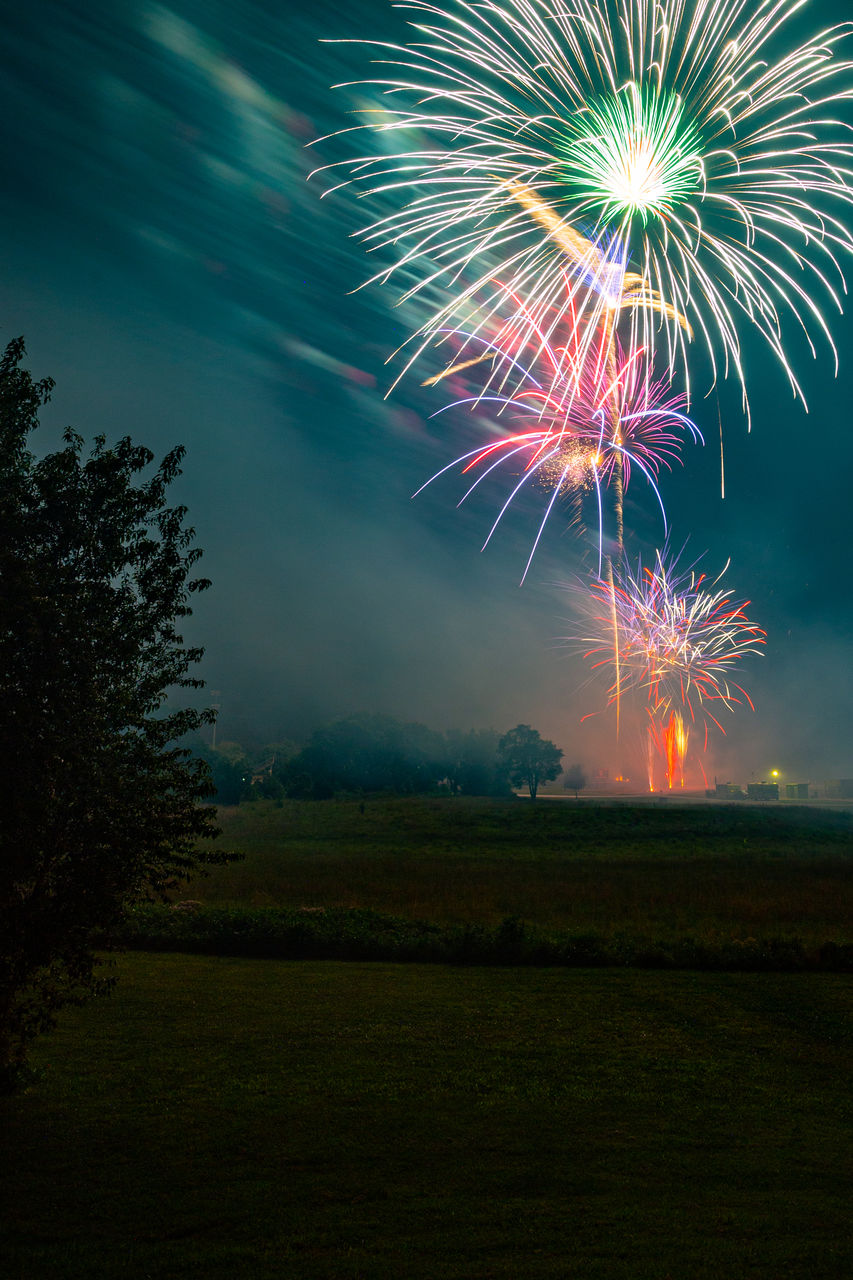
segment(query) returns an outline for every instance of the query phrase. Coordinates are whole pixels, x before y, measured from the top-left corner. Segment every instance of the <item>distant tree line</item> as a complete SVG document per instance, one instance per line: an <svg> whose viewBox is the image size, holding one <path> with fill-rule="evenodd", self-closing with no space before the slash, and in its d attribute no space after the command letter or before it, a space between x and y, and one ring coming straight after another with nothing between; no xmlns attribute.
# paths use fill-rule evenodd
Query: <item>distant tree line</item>
<svg viewBox="0 0 853 1280"><path fill-rule="evenodd" d="M336 795L379 793L402 795L437 793L452 795L504 796L512 794L513 787L526 786L534 799L541 784L559 776L562 751L529 726L521 724L503 735L494 729L438 732L418 723L407 723L382 714L356 714L317 729L303 747L289 742L275 742L250 750L228 741L216 748L196 740L192 749L209 767L218 804L234 804L258 798L328 799Z"/></svg>

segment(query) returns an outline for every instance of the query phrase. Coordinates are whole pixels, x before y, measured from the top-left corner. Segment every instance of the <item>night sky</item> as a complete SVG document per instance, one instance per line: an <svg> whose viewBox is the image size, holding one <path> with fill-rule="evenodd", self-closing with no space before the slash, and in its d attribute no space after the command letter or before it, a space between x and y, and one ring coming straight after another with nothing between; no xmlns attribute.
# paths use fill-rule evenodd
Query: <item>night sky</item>
<svg viewBox="0 0 853 1280"><path fill-rule="evenodd" d="M331 90L332 83L369 76L368 54L356 45L321 45L323 36L399 38L404 19L384 1L301 4L38 0L7 13L0 61L2 270L0 312L3 342L23 332L33 373L58 382L37 448L53 447L66 423L86 434L129 435L160 453L180 442L189 450L177 496L188 505L213 587L198 603L186 637L207 647L204 674L221 705L221 734L300 738L322 721L357 711L383 711L442 729L532 724L589 767L635 768L633 743L614 746L612 718L579 719L603 705L603 695L566 643L573 607L569 585L590 561L591 542L555 515L524 587L518 585L538 521L522 504L480 555L497 498L456 511L460 485L448 477L412 502L412 492L475 438L465 418L429 417L444 401L411 378L385 399L396 370L384 362L421 317L390 288L355 291L373 267L353 232L370 214L346 191L322 200L323 182L306 178L318 164L364 148L343 139L306 150L311 139L346 127L367 90ZM729 737L712 742L707 771L746 781L778 767L789 779L853 776L850 559L853 370L853 306L832 322L842 364L836 380L827 348L797 361L810 412L806 414L761 343L744 343L754 422L749 435L734 385L718 397L725 430L726 498L721 501L716 397L692 406L708 446L685 446L683 469L664 475L663 492L676 543L715 574L731 556L726 582L751 603L748 613L768 631L767 653L742 668L757 709L728 718ZM648 556L661 536L653 499L639 482L628 493L629 552ZM811 29L847 17L845 5L807 5Z"/></svg>

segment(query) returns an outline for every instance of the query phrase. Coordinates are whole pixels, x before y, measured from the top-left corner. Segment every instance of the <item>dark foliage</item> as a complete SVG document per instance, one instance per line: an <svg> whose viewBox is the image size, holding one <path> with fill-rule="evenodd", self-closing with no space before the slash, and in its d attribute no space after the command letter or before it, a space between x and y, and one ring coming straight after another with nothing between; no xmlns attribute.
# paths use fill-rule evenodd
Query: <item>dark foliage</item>
<svg viewBox="0 0 853 1280"><path fill-rule="evenodd" d="M500 735L495 729L438 732L418 723L407 723L386 715L360 713L318 728L301 750L288 741L246 748L229 741L217 749L196 737L189 743L194 755L210 767L217 802L230 805L260 799L326 800L336 796L449 794L455 796L507 796L511 794L506 766L498 751Z"/></svg>
<svg viewBox="0 0 853 1280"><path fill-rule="evenodd" d="M417 723L405 723L384 715L358 714L318 729L301 752L291 757L285 767L286 794L295 799L326 799L338 794L384 793L404 796L440 792L456 795L502 796L509 792L506 776L498 755L499 734L493 730L439 733Z"/></svg>
<svg viewBox="0 0 853 1280"><path fill-rule="evenodd" d="M153 454L126 438L111 447L99 436L86 457L81 437L68 430L64 448L37 460L26 445L53 384L35 381L20 365L25 349L20 340L9 344L0 362L0 899L0 1073L11 1080L31 1037L51 1024L55 1009L103 989L91 945L93 929L110 930L134 899L163 895L202 863L226 860L197 850L197 841L216 833L213 813L199 803L211 792L209 772L174 741L212 718L207 711L163 709L168 688L197 688L201 682L189 674L202 650L185 647L175 623L189 613L188 596L209 584L189 576L199 556L182 507L166 505L167 488L179 473L183 450L174 449L148 479L137 478L152 465Z"/></svg>
<svg viewBox="0 0 853 1280"><path fill-rule="evenodd" d="M564 790L568 790L573 791L577 800L579 791L586 788L588 780L584 769L581 764L577 763L568 767L563 773L562 783Z"/></svg>
<svg viewBox="0 0 853 1280"><path fill-rule="evenodd" d="M194 757L203 761L210 771L215 801L222 805L236 805L243 801L262 799L279 800L284 796L291 780L290 761L297 749L291 742L275 742L248 749L235 742L227 741L217 747L204 741L200 735L194 734L186 742Z"/></svg>
<svg viewBox="0 0 853 1280"><path fill-rule="evenodd" d="M366 909L281 909L217 908L178 903L172 907L149 905L130 910L120 930L123 943L132 949L295 959L366 960L403 962L711 970L734 971L853 971L853 945L829 942L808 951L798 938L718 936L712 940L687 937L661 939L624 934L611 935L536 929L517 917L509 917L493 928L479 924L443 924L401 918Z"/></svg>
<svg viewBox="0 0 853 1280"><path fill-rule="evenodd" d="M452 794L472 796L502 796L510 793L507 778L498 755L499 734L493 730L472 730L466 733L449 730L446 735L446 773L448 788Z"/></svg>
<svg viewBox="0 0 853 1280"><path fill-rule="evenodd" d="M404 795L424 793L436 788L446 771L444 742L441 735L419 724L404 724L388 716L362 713L318 729L307 744L288 764L288 794L296 798L325 799L339 792L387 792Z"/></svg>
<svg viewBox="0 0 853 1280"><path fill-rule="evenodd" d="M498 754L513 785L517 787L527 786L531 799L535 799L540 785L557 777L560 771L563 752L551 741L542 739L538 732L527 725L520 724L503 735L498 745Z"/></svg>
<svg viewBox="0 0 853 1280"><path fill-rule="evenodd" d="M249 765L245 758L231 758L207 746L199 740L188 743L194 757L202 761L209 770L211 782L211 795L216 803L224 805L236 805L249 794Z"/></svg>

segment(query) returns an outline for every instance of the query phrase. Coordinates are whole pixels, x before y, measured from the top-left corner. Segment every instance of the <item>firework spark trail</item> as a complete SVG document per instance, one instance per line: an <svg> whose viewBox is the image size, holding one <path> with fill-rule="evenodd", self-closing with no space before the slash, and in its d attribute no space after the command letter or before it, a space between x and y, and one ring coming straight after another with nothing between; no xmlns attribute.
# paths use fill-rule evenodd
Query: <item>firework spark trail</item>
<svg viewBox="0 0 853 1280"><path fill-rule="evenodd" d="M654 792L655 788L655 773L656 745L653 734L649 731L643 735L643 743L649 792Z"/></svg>
<svg viewBox="0 0 853 1280"><path fill-rule="evenodd" d="M672 790L677 780L679 787L684 788L684 771L689 739L689 729L685 724L682 714L678 711L670 711L668 715L658 719L649 709L650 722L647 729L647 738L649 746L648 757L651 761L656 753L662 762L668 791Z"/></svg>
<svg viewBox="0 0 853 1280"><path fill-rule="evenodd" d="M731 674L743 656L759 651L765 636L727 591L658 552L654 568L632 572L624 560L622 494L635 467L651 485L666 517L656 478L681 444L675 429L699 434L685 415L692 395L686 348L696 341L707 353L712 382L734 375L750 418L740 347L742 326L755 327L778 358L795 396L803 394L785 347L788 326L803 333L814 356L819 335L837 358L825 310L842 308L842 256L853 250L853 236L842 218L853 201L851 126L833 117L837 105L853 98L853 63L839 53L853 23L839 24L796 46L780 44L804 0L443 0L402 0L417 36L403 46L371 42L384 69L368 82L383 92L387 105L367 112L354 130L374 133L379 153L344 162L344 180L379 202L379 217L362 234L384 261L371 282L406 281L402 300L421 300L425 318L400 349L408 348L400 378L426 351L452 354L445 368L425 383L484 371L480 389L446 407L479 406L513 423L510 432L444 466L427 484L454 467L477 474L461 501L506 463L523 468L486 538L487 544L518 493L540 484L550 495L525 568L525 577L560 493L596 489L600 566L590 594L592 627L587 655L612 673L608 696L619 723L623 693L642 692L650 718L647 746L661 754L669 786L683 770L691 724L722 727L718 714L750 699ZM604 489L612 495L617 555L604 554ZM675 376L684 377L684 404L667 398Z"/></svg>
<svg viewBox="0 0 853 1280"><path fill-rule="evenodd" d="M668 560L658 552L654 569L638 566L635 573L626 564L619 565L613 587L606 577L593 581L587 612L593 629L586 638L585 659L593 658L593 669L610 668L612 672L607 701L613 705L627 688L637 690L645 697L651 714L660 724L677 711L686 722L702 724L706 747L709 721L725 732L719 718L722 706L731 711L744 700L752 709L752 702L743 687L734 680L733 673L742 658L760 652L766 633L746 617L746 602L737 602L729 589L715 589L723 575L711 583L693 568L680 572L677 557ZM612 640L614 608L618 619L618 670Z"/></svg>
<svg viewBox="0 0 853 1280"><path fill-rule="evenodd" d="M801 328L812 348L819 333L835 352L824 309L839 308L844 284L839 258L853 243L840 215L853 200L848 126L833 117L838 104L853 97L853 64L838 52L852 26L840 23L791 48L782 43L801 0L505 0L406 1L415 35L407 46L370 42L384 71L370 81L388 102L355 127L382 138L379 153L346 162L341 186L354 181L388 208L364 233L369 247L392 258L372 279L406 278L408 297L445 292L417 331L413 361L438 330L456 324L460 305L479 296L497 273L535 315L550 309L568 262L587 333L598 329L608 308L624 311L631 326L624 343L687 377L686 346L693 333L706 349L714 372L738 377L748 413L739 335L742 322L758 327L783 367L795 394L802 394L783 342L786 323ZM608 254L608 235L624 245L624 259ZM584 249L582 230L590 230L599 256Z"/></svg>
<svg viewBox="0 0 853 1280"><path fill-rule="evenodd" d="M614 682L611 688L611 701L615 704L616 718L616 737L618 742L620 733L621 717L622 686L619 620L612 560L608 557L607 566L607 586L609 594L610 618L612 633Z"/></svg>
<svg viewBox="0 0 853 1280"><path fill-rule="evenodd" d="M524 457L524 472L502 507L485 541L487 546L515 496L532 480L551 493L524 572L523 582L558 496L595 489L598 509L599 576L603 572L604 532L603 487L615 490L616 551L622 554L622 494L636 468L650 485L659 504L666 534L666 512L657 482L661 468L679 460L683 434L701 442L703 436L683 412L684 398L673 395L666 382L653 378L641 350L624 353L611 327L601 331L597 345L591 347L570 304L559 308L564 327L546 317L526 335L526 346L519 352L513 316L491 339L479 334L473 341L485 343L493 370L510 360L515 378L521 385L509 394L493 394L482 388L443 407L438 413L461 407L488 408L497 421L508 417L521 427L448 463L421 486L417 493L457 465L464 475L477 470L480 474L460 500L464 502L483 480L505 462ZM450 363L443 376L460 375L480 363L467 355L472 339L467 334L457 334L465 358Z"/></svg>

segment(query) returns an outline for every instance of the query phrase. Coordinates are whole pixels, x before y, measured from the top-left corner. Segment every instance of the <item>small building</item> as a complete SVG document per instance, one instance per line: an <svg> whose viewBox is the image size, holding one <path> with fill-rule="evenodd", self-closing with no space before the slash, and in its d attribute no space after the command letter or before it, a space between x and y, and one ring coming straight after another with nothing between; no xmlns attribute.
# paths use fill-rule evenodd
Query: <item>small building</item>
<svg viewBox="0 0 853 1280"><path fill-rule="evenodd" d="M737 784L729 782L715 784L714 797L724 799L742 799L744 795L743 789Z"/></svg>
<svg viewBox="0 0 853 1280"><path fill-rule="evenodd" d="M747 786L747 798L751 800L759 800L766 801L779 799L779 788L777 783L768 783L763 781L759 783L749 783Z"/></svg>
<svg viewBox="0 0 853 1280"><path fill-rule="evenodd" d="M828 798L841 798L848 799L853 798L853 779L836 779L825 782L825 796Z"/></svg>
<svg viewBox="0 0 853 1280"><path fill-rule="evenodd" d="M786 799L807 800L809 797L809 783L786 783Z"/></svg>

